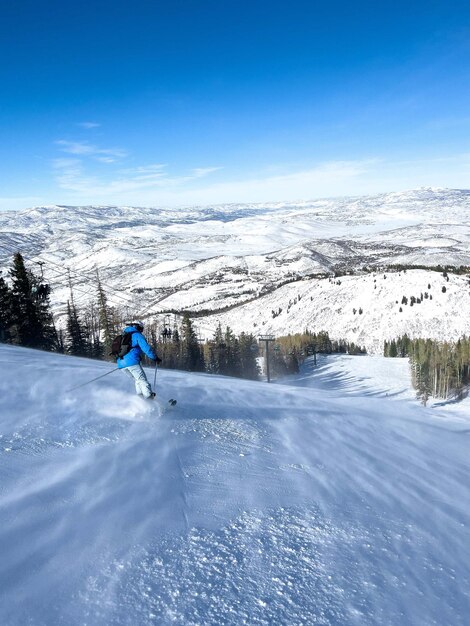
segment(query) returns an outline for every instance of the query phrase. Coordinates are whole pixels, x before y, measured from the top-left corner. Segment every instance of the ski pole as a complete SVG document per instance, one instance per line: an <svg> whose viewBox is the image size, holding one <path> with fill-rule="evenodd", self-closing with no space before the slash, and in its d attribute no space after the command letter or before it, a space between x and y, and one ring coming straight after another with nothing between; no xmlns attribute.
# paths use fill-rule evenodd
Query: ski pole
<svg viewBox="0 0 470 626"><path fill-rule="evenodd" d="M157 363L155 360L155 370L154 374L153 389L155 393L156 391L156 385L157 367Z"/></svg>
<svg viewBox="0 0 470 626"><path fill-rule="evenodd" d="M110 374L118 370L120 368L116 368L112 370L89 381L66 390L68 392L72 391L87 385Z"/></svg>

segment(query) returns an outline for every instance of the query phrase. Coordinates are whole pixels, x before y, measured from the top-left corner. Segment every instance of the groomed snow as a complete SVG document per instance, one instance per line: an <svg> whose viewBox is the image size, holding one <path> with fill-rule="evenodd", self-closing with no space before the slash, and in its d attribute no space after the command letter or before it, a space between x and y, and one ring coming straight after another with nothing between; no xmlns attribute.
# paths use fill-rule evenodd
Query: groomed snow
<svg viewBox="0 0 470 626"><path fill-rule="evenodd" d="M268 384L162 370L157 377L160 400L176 397L179 405L166 411L133 395L128 379L118 371L91 385L68 393L66 389L109 371L113 365L1 345L0 350L0 390L2 401L0 424L0 624L8 626L183 624L187 625L246 624L403 625L418 626L467 624L470 611L470 566L468 560L470 505L469 411L454 414L452 405L424 409L412 399L406 361L374 357L337 357L322 359L315 369L309 362L299 376Z"/></svg>

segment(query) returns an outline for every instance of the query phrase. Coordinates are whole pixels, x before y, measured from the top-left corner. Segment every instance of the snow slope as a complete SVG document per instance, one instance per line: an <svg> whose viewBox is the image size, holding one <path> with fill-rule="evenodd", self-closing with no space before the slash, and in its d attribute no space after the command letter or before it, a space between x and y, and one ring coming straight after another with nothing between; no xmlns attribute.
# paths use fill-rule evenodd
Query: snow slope
<svg viewBox="0 0 470 626"><path fill-rule="evenodd" d="M210 338L219 324L224 328L228 325L235 333L248 332L257 335L262 334L285 335L289 333L302 332L307 328L312 331L327 330L332 339L345 339L367 348L370 353L383 354L384 340L390 340L408 334L411 338L422 337L445 341L455 341L464 335L470 335L470 281L467 275L449 275L447 280L442 273L419 270L408 270L404 272L370 273L353 276L342 276L336 279L313 279L293 282L255 300L223 313L217 313L195 320L195 324L206 338ZM173 306L184 309L184 298L174 296L170 301ZM412 296L421 301L411 305ZM403 297L407 298L407 304L403 304Z"/></svg>
<svg viewBox="0 0 470 626"><path fill-rule="evenodd" d="M158 372L160 398L178 397L178 406L162 413L159 407L133 396L127 379L119 372L71 393L66 389L110 370L109 364L0 345L0 390L2 401L0 424L0 622L3 626L74 624L203 624L448 625L466 625L470 611L470 567L468 560L470 505L468 438L470 411L454 414L452 405L425 409L410 399L406 362L375 357L340 357L321 361L315 370L308 364L302 374L274 385L171 371Z"/></svg>

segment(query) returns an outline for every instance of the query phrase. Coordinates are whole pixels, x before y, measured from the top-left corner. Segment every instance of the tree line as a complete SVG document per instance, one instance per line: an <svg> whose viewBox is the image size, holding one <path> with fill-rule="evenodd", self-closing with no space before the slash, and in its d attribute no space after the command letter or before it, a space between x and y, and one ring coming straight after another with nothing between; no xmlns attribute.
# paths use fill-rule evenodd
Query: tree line
<svg viewBox="0 0 470 626"><path fill-rule="evenodd" d="M298 373L300 366L307 357L319 354L348 354L353 355L366 354L366 349L351 342L344 340L332 340L327 331L314 332L307 329L302 333L296 333L278 337L275 342L271 354L271 370L274 376L282 376L290 374Z"/></svg>
<svg viewBox="0 0 470 626"><path fill-rule="evenodd" d="M110 306L97 271L94 299L81 309L75 303L72 283L70 283L70 297L67 303L65 329L56 329L50 307L50 288L30 269L26 268L23 256L18 252L14 257L7 279L0 275L0 342L27 347L104 360L112 360L111 346L114 336L120 334L126 323L123 315L117 308ZM228 326L224 331L219 325L212 339L203 343L199 341L188 313L185 313L179 328L174 328L172 332L163 336L156 321L146 323L146 333L162 359L162 367L199 372L205 372L258 380L261 373L257 360L256 340L252 334L242 333L237 337Z"/></svg>
<svg viewBox="0 0 470 626"><path fill-rule="evenodd" d="M261 374L257 359L258 353L258 347L254 335L242 332L238 337L228 326L223 330L219 324L212 338L204 342L199 340L191 319L188 313L183 313L180 330L176 327L166 337L160 333L160 327L156 322L148 323L146 329L154 345L158 345L158 352L162 360L162 367L230 376L254 380L258 380Z"/></svg>
<svg viewBox="0 0 470 626"><path fill-rule="evenodd" d="M431 265L404 263L402 264L393 264L365 265L360 268L354 269L339 265L333 266L332 271L335 277L347 275L354 275L358 270L367 273L398 272L406 273L407 270L422 270L442 273L445 279L448 273L459 275L466 275L470 274L470 266L466 265L454 266L456 265Z"/></svg>
<svg viewBox="0 0 470 626"><path fill-rule="evenodd" d="M352 354L366 354L365 348L357 345L353 342L348 342L342 339L336 340L332 340L327 331L314 332L307 329L302 333L290 334L276 339L276 344L280 346L281 352L285 354L296 354L301 361L303 357L316 353L329 354L335 353Z"/></svg>
<svg viewBox="0 0 470 626"><path fill-rule="evenodd" d="M430 397L445 399L451 397L462 398L470 385L470 338L464 336L456 342L444 342L427 339L411 339L405 335L394 340L384 343L384 354L388 357L409 357L412 375L412 382L418 397L425 405Z"/></svg>
<svg viewBox="0 0 470 626"><path fill-rule="evenodd" d="M110 306L97 270L95 286L90 291L92 298L88 304L80 308L76 305L72 283L69 279L70 296L66 306L66 318L62 328L56 329L50 307L50 289L39 276L26 266L22 254L16 253L6 281L0 274L0 342L103 360L112 360L111 346L114 336L119 335L126 324L125 316L118 308ZM145 332L151 344L156 346L164 368L225 375L255 380L259 379L262 373L259 364L259 347L255 335L244 332L237 336L229 327L223 328L219 324L210 340L202 341L198 338L189 313L184 313L180 324L171 330L154 320L147 320ZM328 333L323 331L316 333L308 331L277 338L274 346L270 346L270 370L274 378L297 373L302 362L309 355L320 353L328 354L337 353L362 354L366 349L342 340L331 340Z"/></svg>

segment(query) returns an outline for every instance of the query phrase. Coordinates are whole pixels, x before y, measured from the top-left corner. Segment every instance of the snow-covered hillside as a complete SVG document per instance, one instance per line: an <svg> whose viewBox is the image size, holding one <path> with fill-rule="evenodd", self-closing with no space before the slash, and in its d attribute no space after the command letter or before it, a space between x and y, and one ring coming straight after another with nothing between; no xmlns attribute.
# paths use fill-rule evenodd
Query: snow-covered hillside
<svg viewBox="0 0 470 626"><path fill-rule="evenodd" d="M416 285L409 276L400 286L393 277L373 294L369 293L372 277L344 279L340 288L330 289L325 281L315 282L321 276L348 271L360 273L363 267L383 268L399 264L431 266L440 265L470 265L470 190L421 189L412 191L356 198L256 205L231 205L174 209L150 209L127 207L39 207L25 211L0 213L0 265L6 268L14 251L21 250L32 267L39 271L40 262L47 281L53 285L52 303L57 314L63 313L69 294L67 268L71 273L77 305L85 305L94 295L95 267L99 268L101 278L111 302L142 317L164 313L172 310L219 311L244 305L225 317L235 328L245 314L279 334L302 331L307 323L315 330L325 329L325 319L339 336L372 346L380 345L388 334L382 331L389 328L423 335L438 336L433 330L439 326L451 338L470 328L455 315L455 298L447 297L427 304L424 319L408 309L397 324L391 318L391 302L438 279L435 272L420 277ZM309 307L304 297L289 317L284 313L271 323L271 309L279 306L285 309L292 294L305 292L313 298ZM459 310L465 321L470 318L464 278L455 287L463 295ZM356 302L366 313L360 321L350 318ZM199 325L213 328L213 319L209 318Z"/></svg>
<svg viewBox="0 0 470 626"><path fill-rule="evenodd" d="M0 393L3 401L0 422L0 623L5 626L193 624L280 624L442 626L467 624L470 611L470 567L468 559L470 504L468 439L470 413L468 402L425 409L412 400L405 360L344 356L322 359L316 369L308 362L302 374L273 385L171 371L160 371L157 378L160 398L178 397L178 406L162 414L158 406L133 396L130 384L120 372L70 393L67 388L109 371L109 364L0 345Z"/></svg>
<svg viewBox="0 0 470 626"><path fill-rule="evenodd" d="M448 280L440 273L421 270L408 270L404 272L370 273L357 276L343 276L333 279L307 280L290 283L257 300L220 314L216 314L195 320L196 325L206 337L210 337L220 322L223 328L230 326L236 333L247 332L278 335L305 331L306 327L311 330L326 330L332 339L345 339L365 347L372 353L383 354L383 342L407 334L412 338L423 337L451 341L470 334L470 282L468 276L448 275ZM178 309L178 295L172 298L171 303ZM412 305L411 297L418 301ZM408 300L404 305L403 298Z"/></svg>

